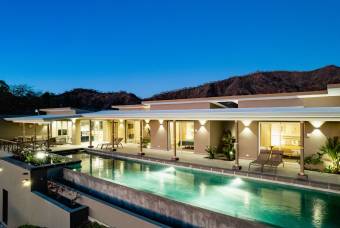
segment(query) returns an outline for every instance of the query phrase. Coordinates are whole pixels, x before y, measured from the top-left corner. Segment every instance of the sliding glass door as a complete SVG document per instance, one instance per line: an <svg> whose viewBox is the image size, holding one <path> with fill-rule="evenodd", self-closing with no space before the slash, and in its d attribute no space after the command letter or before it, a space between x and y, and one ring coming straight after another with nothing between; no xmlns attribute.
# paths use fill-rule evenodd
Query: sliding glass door
<svg viewBox="0 0 340 228"><path fill-rule="evenodd" d="M300 123L296 122L260 122L260 149L275 149L282 150L285 158L289 158L298 159L300 155L301 143L301 136Z"/></svg>

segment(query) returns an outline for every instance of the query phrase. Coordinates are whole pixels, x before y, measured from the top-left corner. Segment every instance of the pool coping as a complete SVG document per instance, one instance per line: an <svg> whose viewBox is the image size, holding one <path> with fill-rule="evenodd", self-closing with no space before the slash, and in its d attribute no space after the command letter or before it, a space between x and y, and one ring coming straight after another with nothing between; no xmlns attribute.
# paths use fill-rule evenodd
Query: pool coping
<svg viewBox="0 0 340 228"><path fill-rule="evenodd" d="M229 176L237 176L243 178L259 181L272 183L289 186L297 187L312 190L316 190L328 193L340 194L340 185L336 184L327 183L307 180L283 176L268 174L251 172L239 170L234 170L225 168L221 168L194 164L185 162L168 160L137 155L128 154L119 152L111 152L93 149L86 148L85 151L93 154L105 156L112 157L137 160L147 162L162 164L171 165L177 167L185 168L202 171Z"/></svg>

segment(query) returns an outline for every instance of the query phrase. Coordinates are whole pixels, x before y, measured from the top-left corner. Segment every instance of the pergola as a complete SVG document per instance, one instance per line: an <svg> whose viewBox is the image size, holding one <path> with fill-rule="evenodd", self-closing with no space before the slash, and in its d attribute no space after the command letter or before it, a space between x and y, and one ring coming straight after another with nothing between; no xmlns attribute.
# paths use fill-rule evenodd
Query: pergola
<svg viewBox="0 0 340 228"><path fill-rule="evenodd" d="M22 124L23 132L23 136L25 136L25 124L33 124L34 126L34 135L33 150L35 146L35 141L37 136L36 133L36 126L39 125L46 125L47 127L47 149L50 150L50 141L51 135L52 121L68 119L77 118L81 117L81 115L79 114L75 114L71 115L43 115L29 116L17 117L5 118L6 121L10 121L14 123Z"/></svg>

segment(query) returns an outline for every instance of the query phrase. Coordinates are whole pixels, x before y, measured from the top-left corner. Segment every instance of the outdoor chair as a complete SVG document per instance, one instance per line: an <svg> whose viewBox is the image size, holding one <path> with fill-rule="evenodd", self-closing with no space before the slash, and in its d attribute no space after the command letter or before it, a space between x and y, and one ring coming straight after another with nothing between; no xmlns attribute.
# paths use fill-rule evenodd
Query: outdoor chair
<svg viewBox="0 0 340 228"><path fill-rule="evenodd" d="M248 171L249 171L251 166L260 166L261 168L261 173L263 170L263 168L267 161L269 160L271 152L270 150L260 150L260 152L256 160L253 161L249 163Z"/></svg>
<svg viewBox="0 0 340 228"><path fill-rule="evenodd" d="M123 143L122 145L123 138L115 138L114 143L114 145L118 146L117 147L117 149L120 144L121 148L123 148Z"/></svg>
<svg viewBox="0 0 340 228"><path fill-rule="evenodd" d="M269 159L265 164L265 166L268 166L272 168L275 168L275 172L277 171L277 167L281 164L282 164L284 168L283 153L283 151L275 150L274 149L271 153L271 155Z"/></svg>

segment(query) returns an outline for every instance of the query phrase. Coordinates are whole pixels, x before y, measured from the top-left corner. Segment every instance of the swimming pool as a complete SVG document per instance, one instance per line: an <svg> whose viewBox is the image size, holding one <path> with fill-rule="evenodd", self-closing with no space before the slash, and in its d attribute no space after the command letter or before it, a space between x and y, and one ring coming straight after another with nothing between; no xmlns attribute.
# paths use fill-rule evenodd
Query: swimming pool
<svg viewBox="0 0 340 228"><path fill-rule="evenodd" d="M136 161L132 160L105 158L99 156L83 153L71 155L75 158L82 160L82 164L78 171L103 179L135 189L151 193L195 206L240 218L254 220L278 226L291 227L340 227L340 195L286 186L270 183L262 182L188 169L175 167L159 164Z"/></svg>

